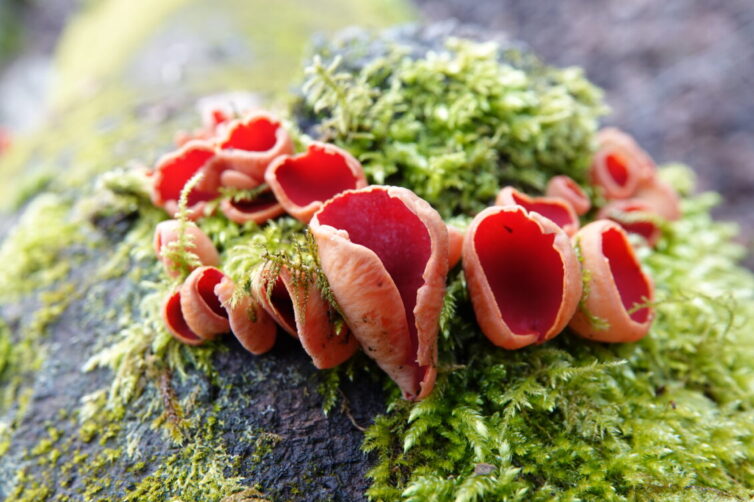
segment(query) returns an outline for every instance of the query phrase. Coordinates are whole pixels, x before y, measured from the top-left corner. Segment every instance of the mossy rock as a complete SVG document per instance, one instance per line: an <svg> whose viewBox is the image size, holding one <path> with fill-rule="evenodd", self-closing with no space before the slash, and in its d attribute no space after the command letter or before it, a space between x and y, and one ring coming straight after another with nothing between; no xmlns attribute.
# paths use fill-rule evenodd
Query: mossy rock
<svg viewBox="0 0 754 502"><path fill-rule="evenodd" d="M196 128L195 100L208 92L252 89L272 108L292 110L296 135L327 137L360 157L371 181L405 184L432 202L445 217L462 227L504 182L536 191L556 172L583 180L603 105L600 94L577 69L551 69L509 43L499 47L450 38L447 27L395 30L378 38L357 31L321 45L293 100L283 99L301 76L299 60L314 29L335 29L344 23L389 24L409 18L409 9L394 0L308 2L285 0L264 11L263 3L174 0L158 4L112 0L91 6L72 24L60 46L56 112L46 129L17 143L0 165L0 173L19 182L0 189L7 207L6 224L13 225L0 248L0 294L4 324L0 330L0 497L19 501L56 500L412 500L736 500L751 497L754 485L754 388L753 355L754 277L736 265L744 251L731 241L737 230L708 217L715 195L692 195L693 175L684 166L665 166L660 174L684 195L682 220L663 226L664 237L655 250L642 247L639 255L658 286L657 319L651 335L638 344L609 345L586 342L567 332L547 344L509 353L491 346L475 325L460 269L451 272L441 324L440 372L433 396L417 405L401 400L396 388L363 356L334 371L317 372L294 341L281 338L271 353L255 358L227 339L197 348L182 346L167 335L156 312L169 284L150 249L152 228L166 215L149 204L133 162L148 164L170 148L174 132ZM277 259L310 264L303 226L286 217L262 228L234 225L213 216L199 223L223 252L225 272L242 278L259 253L247 240L278 248ZM132 31L122 30L122 19L139 19Z"/></svg>

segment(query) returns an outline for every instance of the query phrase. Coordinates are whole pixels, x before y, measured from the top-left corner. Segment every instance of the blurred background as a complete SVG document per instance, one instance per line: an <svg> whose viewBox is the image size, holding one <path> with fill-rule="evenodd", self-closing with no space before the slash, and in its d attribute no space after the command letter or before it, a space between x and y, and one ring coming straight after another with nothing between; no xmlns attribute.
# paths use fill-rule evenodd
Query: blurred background
<svg viewBox="0 0 754 502"><path fill-rule="evenodd" d="M590 79L603 88L612 111L605 123L618 126L633 134L659 163L678 161L692 165L699 174L700 189L714 189L723 194L724 202L715 212L719 218L740 222L742 230L741 240L751 249L754 242L754 3L750 0L622 0L618 1L572 0L533 1L525 0L413 0L414 17L421 21L451 20L508 33L510 37L522 40L551 65L582 65ZM49 96L56 83L53 60L60 35L77 12L108 1L60 0L0 0L0 153L9 147L12 138L34 129L47 119ZM746 265L754 267L751 252ZM122 22L138 23L138 19L127 19Z"/></svg>

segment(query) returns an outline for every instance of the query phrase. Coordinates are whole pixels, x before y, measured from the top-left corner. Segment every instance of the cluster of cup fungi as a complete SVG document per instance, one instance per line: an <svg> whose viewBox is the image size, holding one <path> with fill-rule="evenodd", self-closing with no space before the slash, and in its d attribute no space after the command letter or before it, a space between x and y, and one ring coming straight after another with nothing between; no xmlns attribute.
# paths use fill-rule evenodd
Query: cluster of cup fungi
<svg viewBox="0 0 754 502"><path fill-rule="evenodd" d="M249 277L250 291L241 291L221 269L220 257L211 240L193 222L174 219L161 222L155 231L154 248L169 274L177 274L166 248L183 237L196 265L185 280L163 303L165 327L180 341L194 346L231 331L252 354L261 354L273 348L278 327L299 340L317 368L331 368L347 360L360 348L394 380L407 400L420 400L431 393L436 378L437 338L447 273L461 261L477 322L492 344L511 350L542 343L558 335L567 326L578 335L601 342L633 342L646 335L652 322L653 284L640 265L626 232L638 233L652 246L660 236L660 221L679 218L679 200L673 189L658 178L654 162L628 135L615 129L602 129L588 179L605 204L596 212L597 219L581 227L579 217L591 212L591 200L581 186L565 175L550 179L544 196L530 196L512 187L502 188L494 204L477 214L465 230L447 225L432 206L405 187L368 185L360 161L336 145L314 142L298 155L282 122L268 112L254 111L239 118L220 108L208 112L203 129L179 137L179 149L162 157L150 174L153 202L175 218L179 210L179 200L186 183L202 173L186 199L189 220L204 217L225 186L253 193L247 200L223 200L218 209L231 221L263 223L286 213L307 224L315 243L318 262L346 325L337 327L331 322L333 306L312 282L296 281L292 270L260 264Z"/></svg>

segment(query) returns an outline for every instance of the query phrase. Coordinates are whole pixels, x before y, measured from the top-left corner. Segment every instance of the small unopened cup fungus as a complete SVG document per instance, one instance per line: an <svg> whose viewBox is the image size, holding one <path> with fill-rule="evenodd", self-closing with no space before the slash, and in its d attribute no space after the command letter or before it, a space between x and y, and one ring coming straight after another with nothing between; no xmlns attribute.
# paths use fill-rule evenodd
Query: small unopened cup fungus
<svg viewBox="0 0 754 502"><path fill-rule="evenodd" d="M499 206L485 209L474 218L466 233L463 250L463 267L477 320L483 332L495 345L511 350L546 341L558 335L566 325L576 310L582 291L581 268L577 257L568 237L562 229L552 221L536 212L527 210L520 206Z"/></svg>
<svg viewBox="0 0 754 502"><path fill-rule="evenodd" d="M591 207L591 201L587 195L578 183L568 176L562 175L551 177L547 185L545 195L550 198L557 197L565 200L572 206L577 215L582 216L588 212Z"/></svg>
<svg viewBox="0 0 754 502"><path fill-rule="evenodd" d="M265 175L265 180L286 212L304 223L308 223L314 213L321 207L323 203L337 194L346 190L366 187L367 182L361 164L347 152L333 145L313 141L308 147L306 152L293 156L282 156L273 161Z"/></svg>
<svg viewBox="0 0 754 502"><path fill-rule="evenodd" d="M653 300L653 284L648 275L644 273L624 230L615 222L608 220L598 220L583 227L576 236L574 241L580 250L585 275L589 280L585 298L581 307L570 323L570 327L579 335L590 339L605 342L634 342L644 337L649 331L653 317L653 309L647 304Z"/></svg>
<svg viewBox="0 0 754 502"><path fill-rule="evenodd" d="M153 247L158 258L163 264L168 275L172 277L178 276L180 272L174 263L165 255L165 251L173 243L178 241L181 230L181 222L177 220L166 220L161 222L156 226L153 241ZM220 261L218 253L214 245L207 235L192 222L186 222L183 230L187 242L186 251L194 254L202 265L211 266L218 266Z"/></svg>
<svg viewBox="0 0 754 502"><path fill-rule="evenodd" d="M317 244L319 259L332 291L345 317L346 322L364 350L398 385L407 399L416 400L423 399L431 392L436 378L437 336L448 268L448 236L446 226L438 213L426 202L404 187L371 186L362 189L343 192L326 202L310 221L310 229Z"/></svg>
<svg viewBox="0 0 754 502"><path fill-rule="evenodd" d="M512 187L508 186L503 188L499 193L496 199L496 205L501 206L519 205L530 212L535 212L552 221L557 225L564 230L567 235L571 236L575 234L580 225L578 217L572 205L564 199L557 197L531 197L523 193Z"/></svg>

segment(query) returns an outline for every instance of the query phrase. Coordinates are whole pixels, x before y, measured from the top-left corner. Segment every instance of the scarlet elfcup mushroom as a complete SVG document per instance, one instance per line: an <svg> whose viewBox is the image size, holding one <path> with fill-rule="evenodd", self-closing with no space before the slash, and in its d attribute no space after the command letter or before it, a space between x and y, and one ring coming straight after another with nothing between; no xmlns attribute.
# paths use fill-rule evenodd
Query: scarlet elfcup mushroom
<svg viewBox="0 0 754 502"><path fill-rule="evenodd" d="M559 175L550 179L547 185L545 195L551 198L558 197L568 202L573 208L577 215L581 216L587 213L591 207L591 203L589 198L581 187L570 177L563 175Z"/></svg>
<svg viewBox="0 0 754 502"><path fill-rule="evenodd" d="M187 324L181 308L181 301L180 292L179 290L172 293L166 298L161 311L164 324L173 337L185 344L197 346L205 342L204 338L198 336Z"/></svg>
<svg viewBox="0 0 754 502"><path fill-rule="evenodd" d="M253 112L243 119L231 121L227 126L222 137L218 139L217 144L218 150L217 154L224 168L236 170L261 181L264 177L264 173L271 161L281 155L293 153L293 143L288 133L282 125L280 120L265 112Z"/></svg>
<svg viewBox="0 0 754 502"><path fill-rule="evenodd" d="M327 201L311 220L310 229L317 244L321 266L349 327L366 352L398 385L407 399L422 399L431 392L436 376L438 322L443 302L444 286L448 268L448 238L446 226L437 212L426 202L409 190L399 187L372 186L344 192Z"/></svg>
<svg viewBox="0 0 754 502"><path fill-rule="evenodd" d="M511 205L518 205L530 212L536 212L552 221L566 232L567 235L571 236L575 234L579 227L579 219L572 205L562 198L556 197L531 197L526 194L519 191L512 187L508 186L503 188L499 193L496 199L496 205L502 206Z"/></svg>
<svg viewBox="0 0 754 502"><path fill-rule="evenodd" d="M332 310L317 288L312 278L294 275L287 267L283 266L276 270L266 265L255 273L252 281L255 294L261 305L282 328L299 339L304 349L310 356L315 366L319 369L333 368L350 358L358 349L358 343L345 326L338 333L331 320ZM270 281L275 281L270 289Z"/></svg>
<svg viewBox="0 0 754 502"><path fill-rule="evenodd" d="M263 354L271 349L275 343L277 327L274 321L259 303L248 294L239 296L235 304L231 301L235 291L235 286L232 280L226 276L215 286L214 291L222 306L227 312L231 331L246 350L255 355Z"/></svg>
<svg viewBox="0 0 754 502"><path fill-rule="evenodd" d="M463 267L477 320L483 332L495 345L508 349L516 349L535 343L542 343L558 335L569 321L576 310L582 292L581 271L578 259L565 232L553 222L536 212L529 212L519 206L488 207L476 216L467 231L463 247Z"/></svg>
<svg viewBox="0 0 754 502"><path fill-rule="evenodd" d="M164 255L164 251L174 242L178 241L181 228L181 222L177 220L165 220L156 226L153 242L153 246L158 257L165 267L166 273L172 277L178 276L180 272L177 267L169 258ZM219 264L219 255L214 245L207 235L192 222L186 222L184 230L186 239L188 243L186 247L186 251L194 254L198 259L201 265L216 266Z"/></svg>
<svg viewBox="0 0 754 502"><path fill-rule="evenodd" d="M605 342L631 342L639 340L648 333L653 319L652 307L644 304L653 300L653 285L651 279L643 272L633 249L624 230L615 222L607 220L598 220L587 225L579 231L574 240L579 247L586 276L589 280L587 295L580 310L576 313L570 323L570 327L579 335L590 339Z"/></svg>
<svg viewBox="0 0 754 502"><path fill-rule="evenodd" d="M674 189L655 175L640 184L634 198L643 202L652 208L656 214L668 221L674 221L679 219L681 215L680 206L680 200L678 195Z"/></svg>
<svg viewBox="0 0 754 502"><path fill-rule="evenodd" d="M210 143L193 139L175 151L163 156L156 165L153 177L152 201L156 205L164 208L171 216L175 217L178 211L178 204L181 193L185 186L198 172L203 171L205 176L189 194L188 199L189 217L195 219L202 216L206 202L215 198L219 195L219 179L211 165L216 160L215 151Z"/></svg>
<svg viewBox="0 0 754 502"><path fill-rule="evenodd" d="M615 128L604 128L597 134L598 148L594 156L590 171L591 182L601 189L606 199L623 199L631 197L636 191L640 183L654 174L655 164L649 155L636 143L632 137Z"/></svg>
<svg viewBox="0 0 754 502"><path fill-rule="evenodd" d="M248 222L253 222L259 224L281 215L285 212L270 190L266 190L259 193L254 197L249 199L234 200L233 198L224 199L220 204L220 210L228 219L236 223L242 224Z"/></svg>
<svg viewBox="0 0 754 502"><path fill-rule="evenodd" d="M196 268L187 278L180 289L180 300L181 310L188 326L199 337L209 340L216 338L220 334L230 331L228 314L215 293L215 289L225 276L221 271L213 267L204 267Z"/></svg>
<svg viewBox="0 0 754 502"><path fill-rule="evenodd" d="M609 219L615 221L621 225L626 231L640 235L646 240L648 245L654 247L662 235L662 231L652 217L655 213L654 209L648 204L640 199L628 199L624 200L616 200L611 202L598 211L598 219Z"/></svg>
<svg viewBox="0 0 754 502"><path fill-rule="evenodd" d="M273 161L265 174L265 179L286 212L306 224L323 203L335 195L346 190L365 187L367 183L361 164L346 151L330 144L314 142L307 147L307 152L292 156L282 156Z"/></svg>

